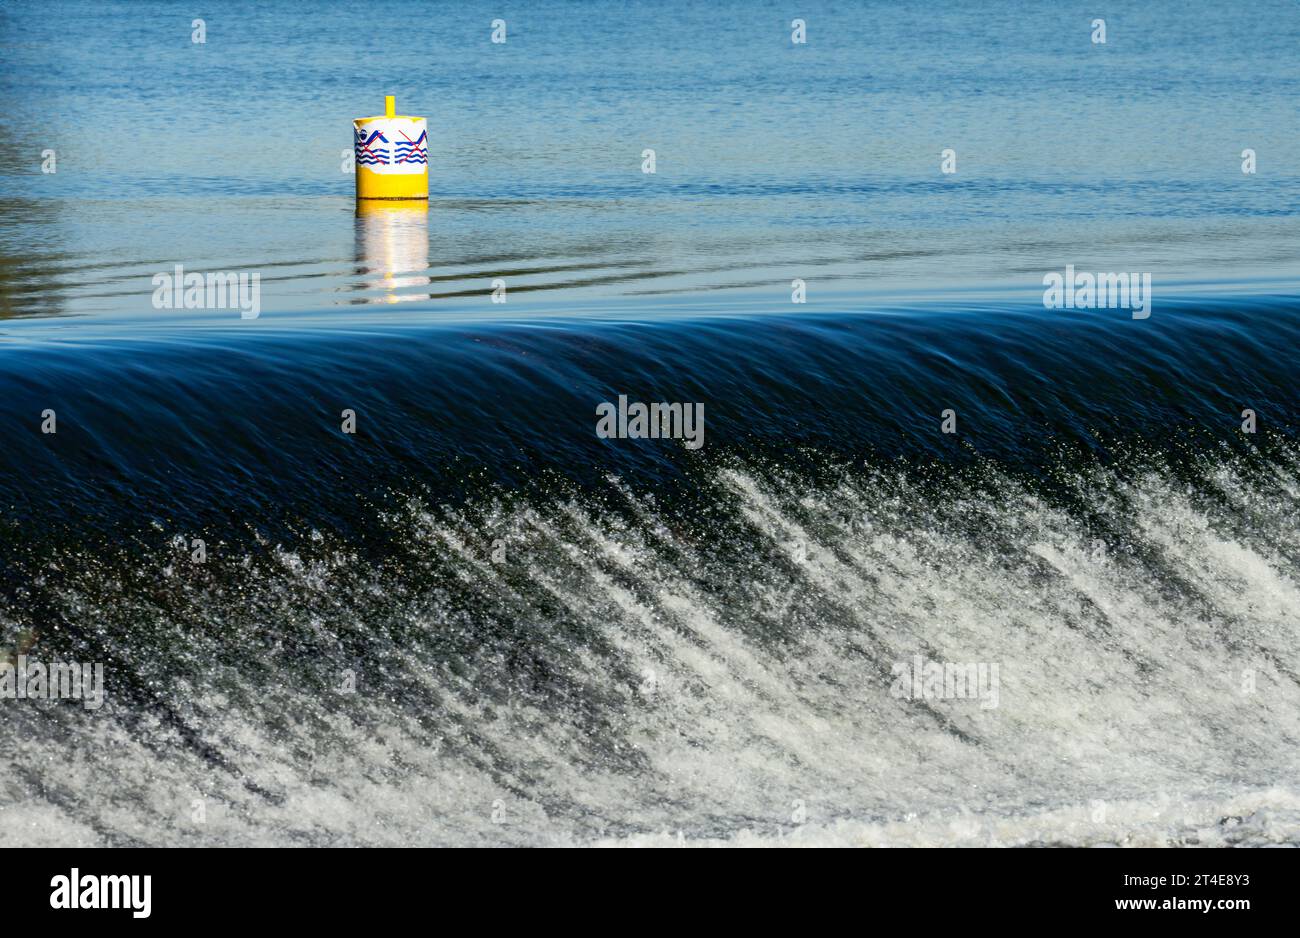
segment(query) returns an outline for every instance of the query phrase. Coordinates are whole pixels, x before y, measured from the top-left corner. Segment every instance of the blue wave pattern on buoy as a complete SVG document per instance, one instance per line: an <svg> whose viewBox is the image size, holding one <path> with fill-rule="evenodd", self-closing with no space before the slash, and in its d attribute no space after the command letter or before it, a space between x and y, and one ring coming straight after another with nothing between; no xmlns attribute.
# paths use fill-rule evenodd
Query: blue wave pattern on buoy
<svg viewBox="0 0 1300 938"><path fill-rule="evenodd" d="M390 161L390 151L384 146L376 145L376 139L383 144L390 143L381 131L374 131L368 138L359 132L356 136L356 163L360 165L388 165Z"/></svg>
<svg viewBox="0 0 1300 938"><path fill-rule="evenodd" d="M394 151L396 158L395 163L419 163L428 164L427 148L427 131L421 133L418 139L412 141L408 139L395 142Z"/></svg>

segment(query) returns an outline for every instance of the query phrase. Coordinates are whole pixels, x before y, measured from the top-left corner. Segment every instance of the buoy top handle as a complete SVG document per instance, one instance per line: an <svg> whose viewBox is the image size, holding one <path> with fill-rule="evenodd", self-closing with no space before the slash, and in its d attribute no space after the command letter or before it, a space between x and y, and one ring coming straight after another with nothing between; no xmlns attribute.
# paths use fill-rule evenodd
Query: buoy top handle
<svg viewBox="0 0 1300 938"><path fill-rule="evenodd" d="M385 111L382 116L378 116L358 118L354 119L354 124L359 124L374 120L399 118L409 120L420 120L424 118L396 114L395 95L385 95Z"/></svg>

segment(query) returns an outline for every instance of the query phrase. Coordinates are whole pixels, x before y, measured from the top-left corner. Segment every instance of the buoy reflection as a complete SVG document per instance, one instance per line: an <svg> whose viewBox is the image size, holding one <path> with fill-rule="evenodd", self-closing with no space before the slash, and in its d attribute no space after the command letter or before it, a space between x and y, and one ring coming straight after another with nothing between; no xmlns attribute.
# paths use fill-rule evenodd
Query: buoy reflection
<svg viewBox="0 0 1300 938"><path fill-rule="evenodd" d="M392 303L430 298L428 292L398 292L429 284L428 267L428 202L424 200L358 200L356 211L356 255L364 289L383 291L382 295L365 298L364 303Z"/></svg>

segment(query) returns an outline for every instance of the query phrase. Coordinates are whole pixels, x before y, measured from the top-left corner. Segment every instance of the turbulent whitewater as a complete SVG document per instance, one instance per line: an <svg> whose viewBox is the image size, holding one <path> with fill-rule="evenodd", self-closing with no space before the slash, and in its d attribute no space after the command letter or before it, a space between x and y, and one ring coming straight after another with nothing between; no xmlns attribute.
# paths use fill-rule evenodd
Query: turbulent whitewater
<svg viewBox="0 0 1300 938"><path fill-rule="evenodd" d="M81 323L74 342L56 320L23 322L0 348L0 394L10 415L0 456L0 656L103 666L103 701L0 699L0 842L8 844L1300 844L1300 450L1294 437L1300 310L1287 296L1213 301L1166 299L1141 323L1121 311L1044 311L1039 305L947 306L822 315L572 316L459 321L434 312L354 323L284 321L234 338L224 324L163 323L120 331ZM680 439L600 438L597 406L620 399L703 403L709 421L699 450ZM38 432L44 409L58 413L58 433ZM899 671L923 676L900 694Z"/></svg>
<svg viewBox="0 0 1300 938"><path fill-rule="evenodd" d="M1168 478L1155 466L1073 472L1058 480L1056 500L987 464L937 482L925 473L827 465L815 480L764 464L719 466L708 480L707 511L671 511L612 477L602 498L553 489L545 500L501 499L451 509L412 497L382 514L394 550L373 563L318 532L197 567L182 547L162 544L154 562L68 551L51 568L65 579L47 616L84 622L118 689L101 716L56 703L13 710L3 725L5 843L422 844L709 843L891 845L920 844L1295 844L1300 841L1300 655L1295 638L1300 622L1300 454L1287 447L1261 472L1250 456L1201 458L1195 486ZM1000 663L1000 705L991 710L971 700L903 700L889 693L891 664L913 658Z"/></svg>

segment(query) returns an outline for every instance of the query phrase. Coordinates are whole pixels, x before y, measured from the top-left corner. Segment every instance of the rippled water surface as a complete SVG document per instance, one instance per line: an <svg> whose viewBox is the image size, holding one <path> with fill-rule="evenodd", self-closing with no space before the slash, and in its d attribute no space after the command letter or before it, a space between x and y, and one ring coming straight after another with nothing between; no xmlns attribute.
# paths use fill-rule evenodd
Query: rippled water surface
<svg viewBox="0 0 1300 938"><path fill-rule="evenodd" d="M1228 16L1212 5L1131 3L1110 9L1106 45L1090 42L1092 13L1069 4L813 4L798 13L808 24L808 44L790 43L790 14L782 4L653 4L613 9L548 1L510 12L505 44L489 42L495 5L384 2L322 10L284 1L224 5L207 16L207 43L191 43L191 9L169 3L6 4L1 13L0 257L8 314L149 311L150 276L179 262L194 270L261 270L268 310L328 308L389 293L372 272L407 272L414 280L392 291L411 301L481 295L496 276L508 278L514 302L747 290L786 293L794 276L812 283L813 302L828 290L1038 284L1046 269L1151 270L1158 283L1294 275L1300 176L1293 152L1300 129L1300 11L1281 0ZM391 218L354 218L351 175L341 172L354 118L376 112L386 92L430 123L430 203L425 236L390 237ZM939 173L942 149L956 150L957 173ZM1242 174L1240 152L1255 150L1259 172ZM44 149L57 151L57 173L40 173ZM656 150L656 174L641 172L644 149Z"/></svg>

